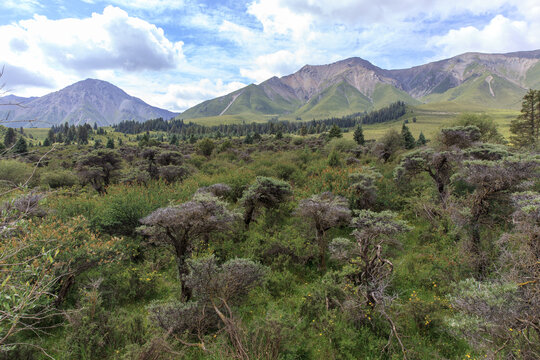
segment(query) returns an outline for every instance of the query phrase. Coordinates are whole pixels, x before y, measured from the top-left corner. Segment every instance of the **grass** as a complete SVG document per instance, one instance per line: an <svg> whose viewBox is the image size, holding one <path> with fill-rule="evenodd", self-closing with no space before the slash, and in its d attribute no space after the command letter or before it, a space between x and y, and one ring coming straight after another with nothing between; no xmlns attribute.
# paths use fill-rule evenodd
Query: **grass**
<svg viewBox="0 0 540 360"><path fill-rule="evenodd" d="M366 139L380 139L388 130L393 129L400 131L404 120L410 120L407 125L416 139L422 131L427 139L432 139L439 130L454 121L461 113L473 112L481 112L490 116L497 125L500 133L507 139L510 135L510 122L518 116L519 112L514 110L499 110L475 111L468 107L461 107L457 104L451 104L449 111L441 111L438 104L427 104L413 108L399 120L387 123L368 125L363 126L364 135ZM343 134L345 138L352 138L352 132ZM416 122L411 121L416 116Z"/></svg>

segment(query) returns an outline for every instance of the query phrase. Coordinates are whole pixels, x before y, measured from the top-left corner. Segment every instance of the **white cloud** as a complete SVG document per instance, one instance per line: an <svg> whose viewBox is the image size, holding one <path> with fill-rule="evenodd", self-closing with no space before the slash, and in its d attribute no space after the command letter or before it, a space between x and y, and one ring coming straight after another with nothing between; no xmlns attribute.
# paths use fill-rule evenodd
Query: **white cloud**
<svg viewBox="0 0 540 360"><path fill-rule="evenodd" d="M6 64L5 79L11 80L6 84L15 93L21 95L43 95L51 90L60 88L86 77L97 77L116 83L121 82L121 78L130 73L137 74L139 79L138 88L144 88L143 72L149 70L153 72L166 70L175 71L185 62L182 42L172 42L167 39L163 30L148 22L139 18L129 16L125 11L113 6L107 6L102 14L94 13L89 17L80 19L76 18L66 18L58 20L52 20L40 15L8 25L0 26L0 52L3 64ZM111 73L111 77L100 77L107 69Z"/></svg>
<svg viewBox="0 0 540 360"><path fill-rule="evenodd" d="M91 3L102 2L106 2L110 4L114 4L126 8L141 10L146 10L154 12L162 12L166 10L170 10L179 9L184 7L184 0L110 0L106 1L100 0L82 0L85 2Z"/></svg>
<svg viewBox="0 0 540 360"><path fill-rule="evenodd" d="M206 100L225 95L246 86L246 84L237 81L225 83L220 79L214 81L209 79L202 79L197 82L181 84L172 84L168 86L166 94L154 96L151 101L159 106L175 111L182 111L188 108L196 105Z"/></svg>
<svg viewBox="0 0 540 360"><path fill-rule="evenodd" d="M282 76L293 72L306 63L309 58L306 53L302 50L296 52L292 52L287 50L280 50L276 52L259 56L254 60L254 64L240 69L240 73L244 77L255 80L257 82L261 82L273 76Z"/></svg>
<svg viewBox="0 0 540 360"><path fill-rule="evenodd" d="M487 1L483 0L379 0L375 3L371 0L344 0L338 1L316 0L255 0L249 7L249 12L260 20L267 30L278 32L287 29L306 28L306 22L311 24L315 21L320 24L326 22L347 24L351 26L359 27L379 23L390 23L400 20L410 19L419 16L434 16L447 17L451 15L467 13L481 14L487 11L499 9L504 4L520 5L518 1L498 0Z"/></svg>
<svg viewBox="0 0 540 360"><path fill-rule="evenodd" d="M233 41L242 46L247 46L251 45L256 41L258 37L256 33L247 27L236 24L225 19L219 27L219 32L226 36L228 40Z"/></svg>
<svg viewBox="0 0 540 360"><path fill-rule="evenodd" d="M12 10L25 12L29 12L33 11L38 8L41 7L40 3L36 0L3 0L0 4L0 8L8 9Z"/></svg>
<svg viewBox="0 0 540 360"><path fill-rule="evenodd" d="M505 52L536 49L540 47L540 39L537 34L540 34L540 26L535 23L528 23L525 21L513 21L501 15L497 15L484 27L480 29L470 26L451 30L445 35L432 38L430 44L442 50L439 56L451 56L462 53L471 51L478 52Z"/></svg>
<svg viewBox="0 0 540 360"><path fill-rule="evenodd" d="M61 63L65 68L81 71L90 71L98 69L115 68L121 68L130 71L136 71L144 69L158 70L176 67L178 62L183 58L182 49L183 42L173 43L166 38L162 29L141 19L131 17L124 11L115 7L109 6L104 9L103 14L93 13L91 17L83 19L70 18L58 20L50 20L43 16L35 15L33 19L20 21L17 25L11 25L11 31L17 31L30 47L42 53L42 58L50 64ZM7 29L0 27L0 39Z"/></svg>

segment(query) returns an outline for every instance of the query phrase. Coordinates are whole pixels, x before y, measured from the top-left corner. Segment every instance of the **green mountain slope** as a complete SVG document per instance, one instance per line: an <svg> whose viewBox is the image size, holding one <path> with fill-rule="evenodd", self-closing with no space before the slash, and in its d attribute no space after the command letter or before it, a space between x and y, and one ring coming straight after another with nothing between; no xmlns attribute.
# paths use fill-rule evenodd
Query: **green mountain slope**
<svg viewBox="0 0 540 360"><path fill-rule="evenodd" d="M428 104L440 109L451 108L463 111L518 110L523 96L528 88L540 88L540 50L499 54L468 53L406 69L385 70L359 58L350 58L326 65L306 65L296 72L279 78L273 77L258 85L250 85L225 96L204 102L178 116L185 119L195 119L199 122L210 121L215 124L222 121L264 121L271 117L278 116L282 119L292 120L298 117L305 119L318 119L381 108L397 101L402 101L413 106Z"/></svg>
<svg viewBox="0 0 540 360"><path fill-rule="evenodd" d="M383 84L381 83L376 85L375 89L372 95L373 107L377 109L384 107L390 104L398 101L402 101L410 105L417 105L422 103L419 100L415 99L408 94L404 91L398 89L393 86L388 84Z"/></svg>
<svg viewBox="0 0 540 360"><path fill-rule="evenodd" d="M525 83L531 88L538 89L540 89L540 62L536 64L527 71L526 75L526 79Z"/></svg>
<svg viewBox="0 0 540 360"><path fill-rule="evenodd" d="M341 82L332 86L313 98L306 104L296 111L295 115L305 118L318 118L343 115L358 112L370 110L373 106L369 98L362 94L357 89L345 82Z"/></svg>
<svg viewBox="0 0 540 360"><path fill-rule="evenodd" d="M296 109L298 105L287 101L280 96L276 94L273 100L271 99L260 86L252 84L242 90L238 97L233 101L223 115L233 115L249 113L257 114L276 115L290 113Z"/></svg>
<svg viewBox="0 0 540 360"><path fill-rule="evenodd" d="M483 75L471 78L460 85L450 89L440 94L431 94L422 98L423 102L430 103L453 102L464 105L476 106L484 108L501 109L516 109L520 107L522 96L525 94L526 90L519 86L501 77L487 73Z"/></svg>

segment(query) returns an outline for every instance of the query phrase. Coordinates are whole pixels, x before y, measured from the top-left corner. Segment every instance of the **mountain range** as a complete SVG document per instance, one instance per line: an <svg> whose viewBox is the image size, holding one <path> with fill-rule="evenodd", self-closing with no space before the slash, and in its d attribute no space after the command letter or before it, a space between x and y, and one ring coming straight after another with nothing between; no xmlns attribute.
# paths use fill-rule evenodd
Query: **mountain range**
<svg viewBox="0 0 540 360"><path fill-rule="evenodd" d="M0 118L6 118L9 111L9 126L25 126L46 127L67 122L71 124L96 123L100 126L106 126L118 123L123 120L131 120L144 121L149 119L161 117L167 119L175 117L177 113L151 106L140 99L129 95L121 89L108 82L94 79L87 79L73 84L65 88L41 97L24 98L11 95L0 98L0 104L4 104L0 109ZM20 104L18 105L5 105L7 104Z"/></svg>
<svg viewBox="0 0 540 360"><path fill-rule="evenodd" d="M103 126L115 124L123 120L142 121L153 118L165 118L198 119L199 123L210 122L214 124L238 120L252 121L269 119L276 116L285 119L309 119L344 115L377 109L399 100L411 105L440 104L440 108L475 111L491 109L520 109L521 100L528 88L540 88L540 50L499 54L467 53L447 59L405 69L388 70L378 67L363 59L354 57L326 65L306 65L293 74L281 77L273 77L257 85L252 84L226 95L203 102L179 114L148 105L140 99L129 95L121 89L105 81L90 79L78 82L58 91L36 98L22 98L11 95L0 99L0 119L5 118L9 111L10 126L32 126L43 127L66 122L73 124L88 123ZM6 105L16 103L23 106Z"/></svg>
<svg viewBox="0 0 540 360"><path fill-rule="evenodd" d="M361 58L351 58L326 65L306 65L294 74L281 77L273 77L257 85L253 84L221 97L206 101L183 112L177 117L185 119L234 116L249 117L279 116L308 119L327 117L377 109L399 100L415 106L424 103L446 103L459 106L464 109L519 109L522 98L528 88L538 88L540 84L540 50L499 54L467 53L447 59L406 69L388 70L380 68Z"/></svg>

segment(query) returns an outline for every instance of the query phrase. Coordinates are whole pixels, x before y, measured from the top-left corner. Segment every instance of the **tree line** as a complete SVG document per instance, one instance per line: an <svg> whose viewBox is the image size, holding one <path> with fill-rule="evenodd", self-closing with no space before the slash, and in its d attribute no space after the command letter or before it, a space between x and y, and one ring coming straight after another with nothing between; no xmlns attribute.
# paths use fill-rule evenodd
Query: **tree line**
<svg viewBox="0 0 540 360"><path fill-rule="evenodd" d="M305 122L277 121L271 121L263 123L237 124L225 124L212 126L208 126L186 122L182 119L165 120L161 118L153 119L142 123L132 120L123 121L114 126L115 131L127 134L136 134L148 131L160 131L177 134L188 137L192 135L205 136L211 135L234 136L245 136L249 134L267 134L288 133L297 133L302 135L311 134L319 134L328 130L331 126L336 125L342 128L352 128L360 124L370 124L388 122L398 119L406 113L406 106L404 102L398 101L384 108L368 113L356 113L341 117L333 117L321 120L313 120Z"/></svg>

